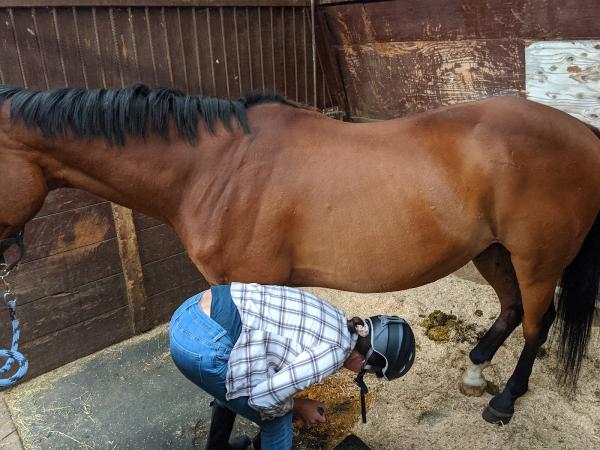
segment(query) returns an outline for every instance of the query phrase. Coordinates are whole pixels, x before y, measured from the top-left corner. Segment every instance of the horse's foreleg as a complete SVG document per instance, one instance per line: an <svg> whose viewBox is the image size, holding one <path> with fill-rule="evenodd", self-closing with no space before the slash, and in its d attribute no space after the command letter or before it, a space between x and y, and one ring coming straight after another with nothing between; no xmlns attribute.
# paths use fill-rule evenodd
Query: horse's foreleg
<svg viewBox="0 0 600 450"><path fill-rule="evenodd" d="M555 309L552 301L556 282L539 283L530 285L525 288L521 284L521 289L523 301L523 332L525 339L525 344L515 369L502 392L493 398L483 413L483 418L489 422L507 424L514 413L514 403L518 398L527 392L529 378L540 346L546 341L549 329L555 319Z"/></svg>
<svg viewBox="0 0 600 450"><path fill-rule="evenodd" d="M482 370L487 367L498 349L521 321L522 313L521 297L515 272L511 261L509 252L499 244L495 244L484 251L477 257L473 261L478 270L494 289L499 299L501 306L501 312L492 326L480 340L471 352L469 356L471 364L464 374L460 389L464 394L478 396L482 395L486 387L486 381L482 374Z"/></svg>

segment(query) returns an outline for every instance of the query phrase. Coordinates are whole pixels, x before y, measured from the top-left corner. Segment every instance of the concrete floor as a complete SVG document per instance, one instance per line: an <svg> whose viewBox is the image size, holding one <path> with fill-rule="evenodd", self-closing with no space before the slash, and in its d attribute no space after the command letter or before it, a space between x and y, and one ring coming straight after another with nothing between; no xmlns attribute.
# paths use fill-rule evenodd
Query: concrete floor
<svg viewBox="0 0 600 450"><path fill-rule="evenodd" d="M169 354L167 328L163 326L145 335L134 338L96 353L11 389L6 396L12 415L26 449L145 449L150 450L204 448L210 411L208 405L211 398L182 376L172 362ZM257 433L255 425L244 420L238 420L235 432Z"/></svg>

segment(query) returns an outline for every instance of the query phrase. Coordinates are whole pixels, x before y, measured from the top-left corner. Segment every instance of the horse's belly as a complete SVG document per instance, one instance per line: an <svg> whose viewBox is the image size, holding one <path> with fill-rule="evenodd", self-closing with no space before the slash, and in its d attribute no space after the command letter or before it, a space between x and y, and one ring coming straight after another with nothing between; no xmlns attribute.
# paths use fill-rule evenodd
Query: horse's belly
<svg viewBox="0 0 600 450"><path fill-rule="evenodd" d="M343 226L329 229L325 226L309 231L295 242L293 264L289 282L295 285L328 287L357 292L380 292L400 290L419 286L436 280L451 273L464 265L491 244L492 239L484 223L455 220L453 224L440 225L437 220L416 214L408 220L393 220L392 214L373 220L364 223L349 221Z"/></svg>

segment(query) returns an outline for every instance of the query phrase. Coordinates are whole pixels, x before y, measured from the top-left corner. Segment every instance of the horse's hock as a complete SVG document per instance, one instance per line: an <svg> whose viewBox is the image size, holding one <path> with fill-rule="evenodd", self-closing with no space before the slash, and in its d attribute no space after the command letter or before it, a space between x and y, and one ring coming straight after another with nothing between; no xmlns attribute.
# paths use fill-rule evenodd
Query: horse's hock
<svg viewBox="0 0 600 450"><path fill-rule="evenodd" d="M137 1L31 0L5 0L0 7L0 83L42 90L67 86L116 88L137 82L174 87L190 93L234 97L248 90L273 90L295 100L342 114L351 121L372 121L402 116L446 105L498 95L521 95L561 109L591 124L599 125L600 13L595 0L582 0L566 9L560 0L525 0L508 6L500 0L469 6L457 0L444 2L396 0L366 3L322 0L313 20L308 0L266 0L261 2L158 0ZM17 291L22 332L21 349L30 361L29 379L164 323L182 300L208 286L170 227L138 212L129 213L94 195L67 188L51 192L42 209L26 228L27 255L11 281ZM438 329L440 341L421 340L420 362L411 376L429 380L403 397L405 382L396 392L384 385L372 405L378 411L366 426L357 425L357 433L367 441L394 444L376 424L382 421L415 425L415 435L401 425L396 433L407 433L415 447L483 446L483 442L471 442L458 423L470 423L482 436L490 431L473 422L484 402L456 397L456 374L466 361L467 343L444 342L453 330ZM514 425L530 432L529 442L494 431L487 446L500 446L505 437L515 446L598 446L592 437L600 433L595 406L600 390L590 374L597 369L594 353L587 362L578 404L562 403L562 398L548 385L548 397L540 397L550 376L552 358L535 368L529 395L537 401L521 402L526 410ZM424 291L439 299L410 317L415 325L435 309L488 326L496 304L481 286L450 281L435 285L439 291ZM515 359L513 344L499 349L500 361L483 372L502 385ZM458 301L451 309L443 299L453 289L462 292L478 291L489 303L474 298L465 312ZM533 420L543 408L568 438ZM9 317L0 316L0 336L5 344L11 340ZM472 268L459 270L458 275L481 283L481 277ZM405 302L390 308L391 313L411 311ZM315 55L311 43L313 21L316 40ZM596 314L596 325L600 325L600 305ZM518 328L510 342L520 339ZM470 316L478 309L483 316Z"/></svg>

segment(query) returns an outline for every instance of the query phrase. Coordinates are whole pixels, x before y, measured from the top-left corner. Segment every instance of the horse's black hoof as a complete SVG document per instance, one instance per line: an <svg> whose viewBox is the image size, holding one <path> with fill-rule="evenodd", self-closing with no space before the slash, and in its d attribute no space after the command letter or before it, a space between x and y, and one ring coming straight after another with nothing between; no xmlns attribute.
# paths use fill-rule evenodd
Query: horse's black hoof
<svg viewBox="0 0 600 450"><path fill-rule="evenodd" d="M507 425L510 421L514 413L506 413L500 412L496 410L490 406L487 406L482 414L483 419L490 423L498 424L503 425Z"/></svg>

